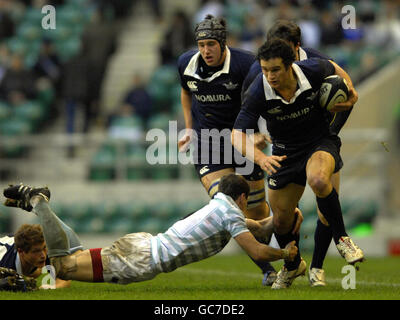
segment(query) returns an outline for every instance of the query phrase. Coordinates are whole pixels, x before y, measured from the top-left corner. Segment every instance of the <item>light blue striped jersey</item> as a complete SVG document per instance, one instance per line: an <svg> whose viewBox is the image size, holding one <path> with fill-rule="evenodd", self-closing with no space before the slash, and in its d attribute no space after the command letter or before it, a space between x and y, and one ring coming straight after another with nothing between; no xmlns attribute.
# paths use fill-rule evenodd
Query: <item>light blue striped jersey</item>
<svg viewBox="0 0 400 320"><path fill-rule="evenodd" d="M161 233L151 239L151 253L156 269L162 272L170 272L181 266L207 258L214 255L219 252L226 246L230 239L244 232L249 232L242 211L230 197L219 192L206 206L184 219L177 222L164 233Z"/></svg>

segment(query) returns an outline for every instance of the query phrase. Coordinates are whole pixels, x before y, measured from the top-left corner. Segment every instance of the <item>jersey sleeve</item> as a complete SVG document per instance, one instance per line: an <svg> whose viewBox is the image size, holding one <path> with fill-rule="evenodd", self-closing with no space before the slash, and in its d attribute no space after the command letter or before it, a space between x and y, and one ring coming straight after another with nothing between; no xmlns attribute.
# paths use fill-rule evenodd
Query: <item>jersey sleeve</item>
<svg viewBox="0 0 400 320"><path fill-rule="evenodd" d="M185 53L178 58L177 65L180 82L182 88L188 91L190 91L189 87L187 86L187 82L185 81L184 76L185 69L187 65L187 58Z"/></svg>
<svg viewBox="0 0 400 320"><path fill-rule="evenodd" d="M243 68L244 72L243 77L244 79L249 73L250 72L253 65L256 60L255 61L255 57L252 53L248 52L248 53L243 60Z"/></svg>
<svg viewBox="0 0 400 320"><path fill-rule="evenodd" d="M325 60L330 60L334 61L335 60L331 57L315 49L311 48L303 48L303 50L308 54L306 55L310 58L319 58Z"/></svg>
<svg viewBox="0 0 400 320"><path fill-rule="evenodd" d="M230 234L233 238L244 232L249 232L249 228L248 230L245 220L245 217L239 212L233 209L230 209L224 216L224 220L223 218L225 228Z"/></svg>
<svg viewBox="0 0 400 320"><path fill-rule="evenodd" d="M261 108L265 107L265 96L263 84L263 77L262 73L259 73L248 89L245 93L243 99L242 106L241 110L238 115L233 128L238 130L253 129L258 130L258 121L260 114Z"/></svg>
<svg viewBox="0 0 400 320"><path fill-rule="evenodd" d="M255 79L257 76L257 75L261 73L261 69L260 65L258 61L255 61L250 68L250 69L243 83L242 88L242 100L243 100L245 92L247 91L251 84Z"/></svg>
<svg viewBox="0 0 400 320"><path fill-rule="evenodd" d="M311 58L306 60L295 62L297 64L301 67L303 71L306 76L312 83L320 85L326 77L335 74L335 68L332 63L327 60L325 60L318 58Z"/></svg>

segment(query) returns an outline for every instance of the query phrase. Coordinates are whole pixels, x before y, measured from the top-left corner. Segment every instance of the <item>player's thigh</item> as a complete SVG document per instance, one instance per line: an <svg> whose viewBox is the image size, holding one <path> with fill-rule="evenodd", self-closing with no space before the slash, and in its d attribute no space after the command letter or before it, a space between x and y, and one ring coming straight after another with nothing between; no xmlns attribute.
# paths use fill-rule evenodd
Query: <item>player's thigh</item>
<svg viewBox="0 0 400 320"><path fill-rule="evenodd" d="M340 183L340 171L339 171L335 173L334 173L331 178L331 182L337 193L339 193ZM324 225L329 226L329 224L317 206L317 210L318 216L320 220Z"/></svg>
<svg viewBox="0 0 400 320"><path fill-rule="evenodd" d="M328 195L330 191L331 185L331 177L335 169L335 160L333 156L329 153L325 151L318 151L313 153L309 160L307 161L306 170L307 181L311 188L317 195L322 197Z"/></svg>
<svg viewBox="0 0 400 320"><path fill-rule="evenodd" d="M218 170L207 174L202 177L201 178L201 182L206 190L210 197L211 199L217 192L220 179L224 176L231 173L235 173L233 168L223 168L225 169Z"/></svg>
<svg viewBox="0 0 400 320"><path fill-rule="evenodd" d="M297 206L300 199L304 191L305 187L301 185L293 183L290 183L283 188L277 189L268 189L268 197L270 205L274 215L274 224L275 228L279 233L288 232L292 226L295 218L294 211Z"/></svg>
<svg viewBox="0 0 400 320"><path fill-rule="evenodd" d="M266 201L266 197L265 184L264 179L253 181L246 180L250 187L250 193L248 199L248 203L247 210L244 211L246 217L256 220L260 220L265 218L270 215L270 207Z"/></svg>

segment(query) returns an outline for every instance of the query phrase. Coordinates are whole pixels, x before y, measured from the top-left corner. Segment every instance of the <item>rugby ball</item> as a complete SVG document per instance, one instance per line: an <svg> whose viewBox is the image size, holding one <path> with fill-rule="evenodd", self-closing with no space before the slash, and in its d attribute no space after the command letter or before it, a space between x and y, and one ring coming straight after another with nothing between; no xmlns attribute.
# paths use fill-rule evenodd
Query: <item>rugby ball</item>
<svg viewBox="0 0 400 320"><path fill-rule="evenodd" d="M321 107L326 110L330 111L336 103L344 102L347 101L349 92L346 80L341 77L337 75L332 75L325 78L319 90L319 102Z"/></svg>

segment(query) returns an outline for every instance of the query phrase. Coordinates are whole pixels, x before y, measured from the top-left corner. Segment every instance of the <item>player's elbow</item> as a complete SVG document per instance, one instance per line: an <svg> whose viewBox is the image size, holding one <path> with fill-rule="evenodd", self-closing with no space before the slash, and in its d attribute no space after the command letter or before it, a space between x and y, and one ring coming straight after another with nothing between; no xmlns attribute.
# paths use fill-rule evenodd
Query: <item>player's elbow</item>
<svg viewBox="0 0 400 320"><path fill-rule="evenodd" d="M241 131L236 129L233 129L231 135L231 142L234 147L239 151L241 152L241 145L240 141L242 141L243 136Z"/></svg>

